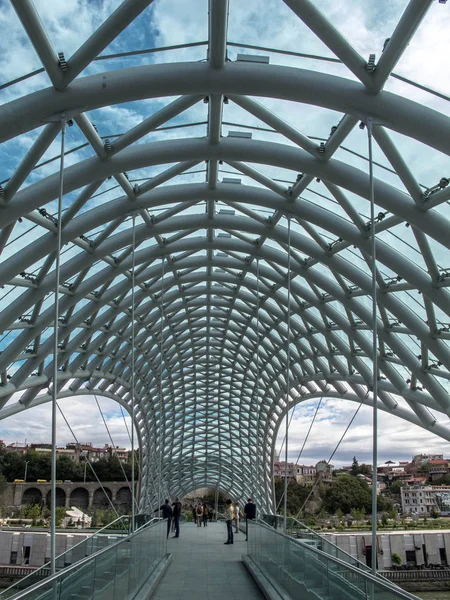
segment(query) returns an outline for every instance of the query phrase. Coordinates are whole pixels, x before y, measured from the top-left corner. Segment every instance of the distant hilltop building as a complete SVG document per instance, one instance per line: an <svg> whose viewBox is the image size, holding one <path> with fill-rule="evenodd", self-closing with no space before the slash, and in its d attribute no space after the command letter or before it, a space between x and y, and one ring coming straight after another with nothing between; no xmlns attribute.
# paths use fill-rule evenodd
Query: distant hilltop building
<svg viewBox="0 0 450 600"><path fill-rule="evenodd" d="M422 516L428 516L434 511L439 511L444 516L450 514L450 486L434 486L414 485L412 486L406 486L401 488L401 496L402 512L406 514L416 514Z"/></svg>
<svg viewBox="0 0 450 600"><path fill-rule="evenodd" d="M83 443L79 444L73 443L69 443L64 447L57 447L56 452L57 456L65 456L76 463L82 462L88 460L91 462L96 462L114 455L118 458L121 463L125 463L129 460L131 452L125 448L117 446L113 446L106 444L102 447L95 447L90 443ZM40 453L51 453L51 443L16 443L5 446L6 452L17 452L21 454L26 454L27 452L34 451Z"/></svg>
<svg viewBox="0 0 450 600"><path fill-rule="evenodd" d="M298 465L294 463L287 463L287 473L289 479L295 479L300 485L312 485L319 476L323 483L331 483L332 474L334 467L325 461L319 461L315 466L311 465ZM285 476L285 462L281 461L276 461L273 466L273 474L275 478L283 479Z"/></svg>

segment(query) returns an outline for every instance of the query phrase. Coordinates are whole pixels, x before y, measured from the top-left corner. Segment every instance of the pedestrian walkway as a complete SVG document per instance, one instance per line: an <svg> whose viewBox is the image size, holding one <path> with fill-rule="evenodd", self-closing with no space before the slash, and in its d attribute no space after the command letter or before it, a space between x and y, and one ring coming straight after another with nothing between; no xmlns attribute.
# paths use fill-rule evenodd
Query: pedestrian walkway
<svg viewBox="0 0 450 600"><path fill-rule="evenodd" d="M226 538L226 527L225 522L219 523L209 523L207 527L198 528L194 523L181 523L181 529L180 538L168 538L168 552L172 554L172 561L161 583L152 598L154 600L260 600L262 596L242 562L242 556L247 550L245 535L241 532L235 536L234 545L224 545Z"/></svg>

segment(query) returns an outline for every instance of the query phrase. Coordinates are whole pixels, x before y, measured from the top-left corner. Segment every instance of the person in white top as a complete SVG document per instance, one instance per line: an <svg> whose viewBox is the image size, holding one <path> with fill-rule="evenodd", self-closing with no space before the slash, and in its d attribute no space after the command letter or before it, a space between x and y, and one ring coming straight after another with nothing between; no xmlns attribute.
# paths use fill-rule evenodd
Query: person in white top
<svg viewBox="0 0 450 600"><path fill-rule="evenodd" d="M233 529L232 524L235 517L235 510L233 505L231 499L226 500L227 507L225 513L226 522L227 528L227 540L224 545L234 544L233 535Z"/></svg>
<svg viewBox="0 0 450 600"><path fill-rule="evenodd" d="M238 503L236 503L235 508L235 532L236 534L239 533L239 527L240 511Z"/></svg>

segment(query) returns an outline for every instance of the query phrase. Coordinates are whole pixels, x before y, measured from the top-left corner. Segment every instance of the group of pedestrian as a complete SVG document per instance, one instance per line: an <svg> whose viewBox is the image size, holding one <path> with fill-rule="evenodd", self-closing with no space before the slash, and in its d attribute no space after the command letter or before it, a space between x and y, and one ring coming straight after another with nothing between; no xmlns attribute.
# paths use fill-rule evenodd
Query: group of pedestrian
<svg viewBox="0 0 450 600"><path fill-rule="evenodd" d="M194 508L193 506L193 515L194 521L197 525L197 527L201 527L203 523L204 528L207 526L211 513L206 503L201 504L200 500Z"/></svg>
<svg viewBox="0 0 450 600"><path fill-rule="evenodd" d="M167 519L167 537L168 539L171 529L171 525L175 534L173 537L178 538L180 537L180 521L182 505L177 497L171 506L169 499L165 499L164 505L162 505L159 509L157 508L154 512L161 510L163 519Z"/></svg>
<svg viewBox="0 0 450 600"><path fill-rule="evenodd" d="M256 506L252 498L249 497L242 513L237 502L234 506L230 498L226 502L225 516L227 529L227 540L224 545L229 545L234 543L233 525L235 529L235 533L239 533L239 526L240 518L245 516L246 526L246 542L248 539L248 521L256 518ZM178 498L174 501L171 505L169 499L166 499L164 503L159 509L155 509L155 512L162 510L162 519L167 519L167 539L171 530L176 534L172 537L180 538L180 521L182 505ZM207 526L208 520L211 515L211 512L206 503L201 504L200 500L193 508L193 517L198 527Z"/></svg>
<svg viewBox="0 0 450 600"><path fill-rule="evenodd" d="M234 544L233 523L235 527L235 533L239 533L239 520L242 515L238 503L234 506L231 499L226 500L226 507L225 514L227 530L227 540L224 545ZM244 514L246 522L246 542L248 539L248 521L256 518L256 506L252 498L249 498L244 508Z"/></svg>

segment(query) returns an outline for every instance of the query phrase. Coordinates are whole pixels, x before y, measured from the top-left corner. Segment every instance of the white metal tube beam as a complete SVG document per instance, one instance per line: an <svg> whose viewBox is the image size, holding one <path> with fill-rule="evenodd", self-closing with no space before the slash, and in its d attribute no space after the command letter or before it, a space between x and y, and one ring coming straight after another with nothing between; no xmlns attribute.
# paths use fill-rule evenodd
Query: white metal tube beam
<svg viewBox="0 0 450 600"><path fill-rule="evenodd" d="M64 78L64 85L66 86L78 76L92 61L95 58L144 10L151 4L153 0L124 0L114 12L110 16L84 43L71 57L68 62L69 70Z"/></svg>
<svg viewBox="0 0 450 600"><path fill-rule="evenodd" d="M333 159L327 163L313 158L300 149L266 142L247 140L243 143L232 138L224 138L219 145L212 146L204 139L158 142L128 148L108 161L92 158L65 170L65 188L68 192L114 173L127 171L151 165L188 160L198 161L212 159L263 163L297 171L299 169L314 176L331 182L367 199L369 193L367 175L353 167ZM415 226L444 245L448 245L448 224L446 219L433 211L424 212L415 208L409 197L392 186L376 178L375 183L375 194L376 204ZM30 212L55 198L57 194L57 181L53 175L45 180L19 191L14 199L2 212L2 221L3 227L15 221L25 212Z"/></svg>
<svg viewBox="0 0 450 600"><path fill-rule="evenodd" d="M317 156L318 145L285 121L270 111L260 103L249 97L233 95L229 97L233 102L265 123L274 130L315 156Z"/></svg>
<svg viewBox="0 0 450 600"><path fill-rule="evenodd" d="M252 167L241 162L233 161L227 161L230 166L235 169L239 171L243 174L253 179L267 188L270 189L280 196L284 198L286 197L286 189L274 181L270 178L264 175Z"/></svg>
<svg viewBox="0 0 450 600"><path fill-rule="evenodd" d="M32 44L54 87L58 89L61 85L63 73L59 66L59 59L50 41L39 16L33 4L32 0L10 0Z"/></svg>
<svg viewBox="0 0 450 600"><path fill-rule="evenodd" d="M191 107L201 100L202 96L198 95L187 95L178 98L146 119L141 123L137 125L116 139L112 144L111 155L115 154L155 129Z"/></svg>
<svg viewBox="0 0 450 600"><path fill-rule="evenodd" d="M9 202L27 178L39 160L56 137L61 129L58 121L45 126L43 130L26 155L8 182L5 186L5 203Z"/></svg>
<svg viewBox="0 0 450 600"><path fill-rule="evenodd" d="M284 0L285 4L313 31L360 81L370 89L373 85L372 80L366 69L366 62L357 52L346 39L330 22L310 0Z"/></svg>
<svg viewBox="0 0 450 600"><path fill-rule="evenodd" d="M445 115L405 98L385 91L371 95L358 83L344 78L294 68L269 65L252 65L229 62L221 69L213 69L206 63L181 63L135 67L127 73L122 70L108 71L108 86L99 94L103 74L87 76L73 85L69 94L61 94L50 88L7 103L0 107L0 142L38 126L51 116L66 111L76 114L104 106L146 98L163 97L187 94L204 94L206 89L211 94L257 96L272 97L315 105L350 114L359 119L370 113L375 121L450 155L450 118ZM278 85L273 85L275 79Z"/></svg>
<svg viewBox="0 0 450 600"><path fill-rule="evenodd" d="M422 190L396 147L383 127L379 126L373 126L373 136L398 175L402 182L414 201L418 206L422 206Z"/></svg>
<svg viewBox="0 0 450 600"><path fill-rule="evenodd" d="M434 0L410 0L410 1L397 25L384 50L376 66L374 73L374 82L375 90L378 91L382 88L401 57L429 9Z"/></svg>
<svg viewBox="0 0 450 600"><path fill-rule="evenodd" d="M226 58L226 45L228 22L228 0L209 0L209 42L208 46L209 58L209 63L213 69L220 69L224 66Z"/></svg>
<svg viewBox="0 0 450 600"><path fill-rule="evenodd" d="M82 113L75 117L75 120L80 129L94 150L97 155L103 160L105 160L107 156L103 141L102 140L86 114L87 113Z"/></svg>

